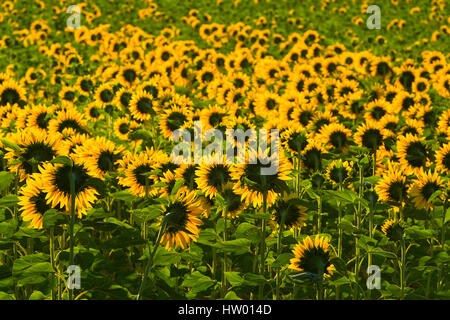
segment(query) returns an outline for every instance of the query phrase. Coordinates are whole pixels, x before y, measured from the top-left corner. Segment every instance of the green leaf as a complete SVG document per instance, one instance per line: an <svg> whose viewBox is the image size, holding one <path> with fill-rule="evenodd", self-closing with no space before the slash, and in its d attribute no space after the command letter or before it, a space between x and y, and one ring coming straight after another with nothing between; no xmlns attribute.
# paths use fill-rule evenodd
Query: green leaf
<svg viewBox="0 0 450 320"><path fill-rule="evenodd" d="M250 240L241 238L239 239L232 240L226 241L222 241L215 244L214 246L220 250L225 252L232 253L239 255L239 254L243 254L250 251L250 246L252 242Z"/></svg>
<svg viewBox="0 0 450 320"><path fill-rule="evenodd" d="M226 278L229 283L234 287L235 287L239 286L243 284L244 280L239 272L234 272L234 271L232 272L225 272Z"/></svg>
<svg viewBox="0 0 450 320"><path fill-rule="evenodd" d="M61 164L69 166L73 166L73 162L69 157L65 156L59 156L49 161L52 163L57 164Z"/></svg>
<svg viewBox="0 0 450 320"><path fill-rule="evenodd" d="M221 300L242 300L242 299L238 297L236 293L233 291L231 291L227 293L223 299L218 299Z"/></svg>
<svg viewBox="0 0 450 320"><path fill-rule="evenodd" d="M236 230L236 238L244 238L249 240L253 242L254 243L259 241L260 237L260 232L258 228L254 225L246 222L244 222L240 224Z"/></svg>
<svg viewBox="0 0 450 320"><path fill-rule="evenodd" d="M0 300L15 300L15 299L14 295L6 293L7 292L0 291Z"/></svg>
<svg viewBox="0 0 450 320"><path fill-rule="evenodd" d="M295 274L289 276L293 279L299 280L310 279L315 281L322 280L323 278L323 276L318 274L316 274L309 272L302 272Z"/></svg>
<svg viewBox="0 0 450 320"><path fill-rule="evenodd" d="M129 203L137 199L136 197L127 191L120 191L111 194L110 197L116 200L121 200L125 202Z"/></svg>
<svg viewBox="0 0 450 320"><path fill-rule="evenodd" d="M11 182L15 180L15 175L10 172L9 172L4 171L0 172L0 192L1 192L9 187L8 186L12 183Z"/></svg>
<svg viewBox="0 0 450 320"><path fill-rule="evenodd" d="M45 282L48 280L47 277L48 274L54 272L52 266L49 261L50 257L46 254L38 253L20 257L15 261L12 270L12 275L19 285L32 284L37 284Z"/></svg>
<svg viewBox="0 0 450 320"><path fill-rule="evenodd" d="M276 259L276 260L272 262L271 266L274 267L283 267L289 264L290 260L290 259L294 257L292 253L281 253Z"/></svg>
<svg viewBox="0 0 450 320"><path fill-rule="evenodd" d="M259 274L247 273L244 277L244 285L253 286L257 286L268 283L267 282L267 279L263 276Z"/></svg>
<svg viewBox="0 0 450 320"><path fill-rule="evenodd" d="M61 212L55 209L51 209L47 211L46 211L43 216L43 227L45 228L49 228L54 226L63 224L67 223L66 218Z"/></svg>
<svg viewBox="0 0 450 320"><path fill-rule="evenodd" d="M41 291L35 291L30 295L29 300L48 300L48 297L44 295Z"/></svg>
<svg viewBox="0 0 450 320"><path fill-rule="evenodd" d="M413 239L428 239L433 237L434 235L434 231L430 229L422 229L421 227L417 226L412 226L405 229L405 234L406 234Z"/></svg>
<svg viewBox="0 0 450 320"><path fill-rule="evenodd" d="M213 280L209 277L204 275L198 271L196 271L191 274L186 276L181 286L186 287L192 288L192 293L197 293L206 290L212 286L214 285L215 281Z"/></svg>
<svg viewBox="0 0 450 320"><path fill-rule="evenodd" d="M7 195L0 199L0 207L11 207L15 206L19 202L19 198L15 195L9 194L11 195Z"/></svg>
<svg viewBox="0 0 450 320"><path fill-rule="evenodd" d="M11 142L7 140L1 139L0 140L5 148L9 148L15 150L13 151L20 152L21 150L21 149L18 145Z"/></svg>
<svg viewBox="0 0 450 320"><path fill-rule="evenodd" d="M180 179L176 181L174 186L171 192L171 195L175 195L180 189L183 185L184 183L184 179Z"/></svg>

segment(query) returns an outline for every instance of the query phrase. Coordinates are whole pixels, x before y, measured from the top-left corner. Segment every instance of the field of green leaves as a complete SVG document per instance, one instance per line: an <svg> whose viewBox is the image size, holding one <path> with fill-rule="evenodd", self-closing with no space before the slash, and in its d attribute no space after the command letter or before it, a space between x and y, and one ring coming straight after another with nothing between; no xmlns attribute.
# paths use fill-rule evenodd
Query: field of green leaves
<svg viewBox="0 0 450 320"><path fill-rule="evenodd" d="M175 1L163 0L104 0L75 3L63 0L2 0L0 10L0 300L168 299L327 300L450 299L449 277L450 113L450 10L446 1L390 1L200 0ZM185 155L189 154L191 162L179 163L171 154L182 145L179 134L183 135ZM371 28L368 19L376 14L381 28ZM241 142L229 132L250 132ZM239 162L238 150L250 156ZM378 5L379 11L366 12L370 5ZM264 175L264 171L273 165L277 171ZM252 154L252 140L259 144Z"/></svg>

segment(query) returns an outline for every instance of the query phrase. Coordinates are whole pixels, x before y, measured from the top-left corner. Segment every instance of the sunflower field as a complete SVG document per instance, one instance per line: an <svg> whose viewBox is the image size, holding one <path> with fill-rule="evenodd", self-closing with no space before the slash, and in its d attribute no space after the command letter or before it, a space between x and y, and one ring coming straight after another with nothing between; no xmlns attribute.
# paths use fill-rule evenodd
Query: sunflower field
<svg viewBox="0 0 450 320"><path fill-rule="evenodd" d="M0 300L83 300L87 299L170 300L200 299L205 300L325 300L450 299L449 277L450 113L450 10L445 0L418 1L386 0L373 1L168 0L104 0L75 3L64 0L1 0L0 9ZM180 142L172 137L181 130L207 150L213 141L198 135L198 123L202 133L212 129L228 137L229 129L256 132L259 139L267 129L279 152L239 164L233 156L215 162L204 156L190 163L179 163L170 155ZM379 14L380 28L370 28L369 17ZM261 174L268 164L277 164L275 174ZM214 143L225 151L225 142L215 137ZM248 151L250 137L242 143ZM380 12L367 10L375 4Z"/></svg>

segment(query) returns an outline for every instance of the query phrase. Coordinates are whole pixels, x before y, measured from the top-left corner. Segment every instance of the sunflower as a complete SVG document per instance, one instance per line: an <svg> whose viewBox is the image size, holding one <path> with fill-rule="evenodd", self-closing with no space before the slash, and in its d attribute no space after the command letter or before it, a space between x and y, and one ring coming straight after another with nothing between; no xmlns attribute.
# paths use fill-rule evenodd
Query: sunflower
<svg viewBox="0 0 450 320"><path fill-rule="evenodd" d="M296 245L292 251L295 256L294 258L290 259L290 263L289 268L294 270L308 272L328 278L334 273L335 267L331 263L330 246L327 238L316 235L314 239L308 236Z"/></svg>
<svg viewBox="0 0 450 320"><path fill-rule="evenodd" d="M96 137L88 140L81 146L77 147L74 151L75 155L79 158L80 162L84 164L88 171L88 174L96 178L103 179L103 176L118 169L118 160L122 159L124 148L122 147L118 147L112 142L103 137Z"/></svg>
<svg viewBox="0 0 450 320"><path fill-rule="evenodd" d="M418 179L415 183L412 184L409 190L410 197L416 208L421 209L425 208L426 210L432 209L432 203L428 201L432 194L438 190L442 190L445 186L444 182L439 175L439 171L435 170L434 172L429 171L425 171L421 168L417 175ZM440 196L441 200L443 200L443 195Z"/></svg>
<svg viewBox="0 0 450 320"><path fill-rule="evenodd" d="M131 87L136 80L139 79L139 68L131 64L126 66L121 67L119 72L118 75L120 82L120 83L125 84L127 87Z"/></svg>
<svg viewBox="0 0 450 320"><path fill-rule="evenodd" d="M438 122L438 126L437 131L441 133L446 133L447 131L449 127L450 129L450 110L446 110L448 111L444 111L440 116Z"/></svg>
<svg viewBox="0 0 450 320"><path fill-rule="evenodd" d="M225 108L218 106L210 106L210 107L202 109L200 117L200 121L202 121L203 129L206 130L214 128L225 130L226 128L226 123L229 116L229 111Z"/></svg>
<svg viewBox="0 0 450 320"><path fill-rule="evenodd" d="M392 241L400 241L403 237L404 231L404 227L402 222L396 222L392 219L385 221L381 228L382 232Z"/></svg>
<svg viewBox="0 0 450 320"><path fill-rule="evenodd" d="M189 120L190 116L190 109L186 106L174 106L169 110L167 110L162 114L159 126L163 135L166 139L170 139L174 131L183 127L184 124Z"/></svg>
<svg viewBox="0 0 450 320"><path fill-rule="evenodd" d="M19 173L20 181L24 180L33 173L38 172L38 166L41 164L51 160L55 157L59 155L58 147L61 142L62 136L59 134L48 134L32 127L18 132L13 137L13 142L20 147L20 151L7 148L8 152L4 157L10 162L14 161L15 164L10 165L10 171Z"/></svg>
<svg viewBox="0 0 450 320"><path fill-rule="evenodd" d="M50 106L50 107L42 105L37 105L32 107L28 116L27 121L27 127L32 127L38 129L42 131L46 131L48 128L49 122L53 113L54 109L54 107Z"/></svg>
<svg viewBox="0 0 450 320"><path fill-rule="evenodd" d="M384 116L388 115L389 105L389 103L383 99L376 99L368 104L365 108L366 111L364 115L365 119L369 121L373 121L376 122L381 120Z"/></svg>
<svg viewBox="0 0 450 320"><path fill-rule="evenodd" d="M152 95L144 91L141 90L134 93L129 106L130 111L134 118L140 121L145 121L150 119L156 116L159 110L157 100L154 100Z"/></svg>
<svg viewBox="0 0 450 320"><path fill-rule="evenodd" d="M296 155L303 151L304 148L308 145L306 132L300 128L293 125L294 126L288 126L288 129L284 131L281 135L281 139L283 147L294 155Z"/></svg>
<svg viewBox="0 0 450 320"><path fill-rule="evenodd" d="M409 133L405 136L399 136L399 140L397 142L397 148L398 154L400 158L400 163L408 170L413 173L417 173L420 168L424 168L427 164L429 152L428 148L424 142L424 139L418 136Z"/></svg>
<svg viewBox="0 0 450 320"><path fill-rule="evenodd" d="M436 152L436 169L442 172L448 174L446 175L450 174L450 143L447 143L440 147Z"/></svg>
<svg viewBox="0 0 450 320"><path fill-rule="evenodd" d="M283 230L290 230L299 229L303 227L308 217L306 213L306 208L298 203L298 196L296 193L286 194L276 200L269 210L273 212L273 217L272 219L276 224L279 229L283 218L284 220Z"/></svg>
<svg viewBox="0 0 450 320"><path fill-rule="evenodd" d="M323 157L326 152L326 150L321 143L314 140L310 140L306 148L302 152L302 167L303 167L311 171L321 170L322 166L322 161Z"/></svg>
<svg viewBox="0 0 450 320"><path fill-rule="evenodd" d="M50 134L60 133L69 135L74 132L76 133L85 134L89 132L86 130L87 122L83 115L74 108L70 107L65 110L59 111L56 116L56 119L51 119L48 126L48 130Z"/></svg>
<svg viewBox="0 0 450 320"><path fill-rule="evenodd" d="M335 184L339 184L339 185L343 184L346 180L347 179L351 177L351 173L353 165L353 163L339 159L340 160L335 160L330 163L327 167L326 175L329 180L334 182Z"/></svg>
<svg viewBox="0 0 450 320"><path fill-rule="evenodd" d="M273 153L270 157L260 151L258 158L255 150L251 150L249 157L256 161L249 161L249 163L236 165L231 168L231 177L235 182L233 189L237 194L241 195L241 199L247 205L251 204L255 207L260 207L263 203L263 193L267 193L267 205L269 206L273 204L279 193L283 192L287 187L287 181L291 180L290 174L292 170L292 165L283 154L282 150ZM273 175L273 167L278 169ZM265 170L271 171L267 175Z"/></svg>
<svg viewBox="0 0 450 320"><path fill-rule="evenodd" d="M97 102L94 102L90 103L87 109L84 114L89 121L95 122L99 120L103 117L96 103Z"/></svg>
<svg viewBox="0 0 450 320"><path fill-rule="evenodd" d="M130 120L124 117L120 118L118 118L114 123L114 131L117 137L121 139L122 140L127 141L128 139L128 135L131 131L139 126L137 122Z"/></svg>
<svg viewBox="0 0 450 320"><path fill-rule="evenodd" d="M70 157L74 152L77 147L80 146L84 145L85 143L89 138L89 136L85 134L76 133L74 134L64 138L61 142L58 147L58 151L60 155L68 156Z"/></svg>
<svg viewBox="0 0 450 320"><path fill-rule="evenodd" d="M160 197L168 197L172 192L177 180L175 175L172 171L168 170L170 171L162 172L162 176L160 179L161 182L165 183L165 186L160 189Z"/></svg>
<svg viewBox="0 0 450 320"><path fill-rule="evenodd" d="M300 104L292 113L292 117L294 122L296 126L299 126L305 128L310 124L316 112L316 109L314 105L309 103L304 103L306 104Z"/></svg>
<svg viewBox="0 0 450 320"><path fill-rule="evenodd" d="M185 191L185 192L198 190L198 185L196 181L196 176L195 174L198 168L198 165L194 164L182 164L179 168L175 170L175 173L177 177L177 179L183 179L183 185L180 190L181 191Z"/></svg>
<svg viewBox="0 0 450 320"><path fill-rule="evenodd" d="M104 105L112 103L113 100L115 96L115 94L111 84L110 83L106 83L97 88L97 89L95 93L95 101L100 105Z"/></svg>
<svg viewBox="0 0 450 320"><path fill-rule="evenodd" d="M82 77L78 77L76 84L77 91L78 91L86 95L89 95L92 91L94 87L94 83L90 76L84 76Z"/></svg>
<svg viewBox="0 0 450 320"><path fill-rule="evenodd" d="M187 248L191 240L195 241L198 238L200 231L198 227L203 222L198 217L205 211L201 207L201 201L196 196L195 192L189 192L185 193L181 192L176 195L168 197L170 198L169 203L162 206L162 219L165 219L166 223L165 231L161 240L162 244L166 244L166 249L181 247L181 249Z"/></svg>
<svg viewBox="0 0 450 320"><path fill-rule="evenodd" d="M227 218L236 218L246 207L245 203L241 201L241 196L234 191L232 182L227 182L229 183L225 184L220 194L224 201L222 210L227 212ZM209 200L212 201L212 199Z"/></svg>
<svg viewBox="0 0 450 320"><path fill-rule="evenodd" d="M359 146L367 148L374 152L382 145L385 133L387 132L385 130L382 126L380 122L377 122L369 120L359 126L358 127L355 136L354 140Z"/></svg>
<svg viewBox="0 0 450 320"><path fill-rule="evenodd" d="M343 125L339 123L334 123L327 125L323 126L318 135L316 139L323 144L334 150L340 151L344 151L348 149L351 135L351 130L348 129Z"/></svg>
<svg viewBox="0 0 450 320"><path fill-rule="evenodd" d="M407 174L403 166L388 161L388 169L382 177L378 182L375 188L380 200L391 202L397 206L399 205L403 206L405 204L407 197L407 191L409 186L409 182L407 178Z"/></svg>
<svg viewBox="0 0 450 320"><path fill-rule="evenodd" d="M206 197L213 198L216 194L221 192L226 184L231 181L231 176L230 165L226 163L225 157L223 157L223 162L213 163L209 164L205 163L200 164L198 168L195 173L197 177L195 180L198 186L198 188L204 192Z"/></svg>
<svg viewBox="0 0 450 320"><path fill-rule="evenodd" d="M41 177L43 184L43 191L47 193L45 198L50 205L56 209L58 205L61 210L69 211L70 209L72 199L71 190L71 180L73 181L74 187L73 192L75 196L75 211L77 212L79 219L88 210L92 208L92 204L97 200L98 192L92 187L89 184L91 178L85 166L73 159L73 166L66 164L59 164L45 163L40 167Z"/></svg>
<svg viewBox="0 0 450 320"><path fill-rule="evenodd" d="M27 103L25 101L26 97L26 93L25 89L20 86L12 79L7 79L9 80L3 81L0 85L0 106L6 106L8 103L12 106L16 104L22 107Z"/></svg>
<svg viewBox="0 0 450 320"><path fill-rule="evenodd" d="M129 192L138 197L155 196L159 193L159 188L153 186L160 178L155 174L149 174L153 171L159 169L158 159L160 155L157 151L150 150L146 152L132 155L125 159L119 160L119 172L124 172L124 177L119 177L119 184L127 188Z"/></svg>
<svg viewBox="0 0 450 320"><path fill-rule="evenodd" d="M255 106L255 113L260 116L264 118L274 117L278 114L279 108L282 102L279 95L275 93L263 90L264 91L257 95L254 106Z"/></svg>
<svg viewBox="0 0 450 320"><path fill-rule="evenodd" d="M35 173L30 176L25 185L23 185L19 192L20 195L18 205L20 206L19 210L22 211L21 215L24 221L30 221L30 227L40 229L43 227L43 215L52 208L47 202L46 198L47 194L44 190L45 182L42 178L42 174L38 173Z"/></svg>
<svg viewBox="0 0 450 320"><path fill-rule="evenodd" d="M315 134L316 133L320 132L323 126L328 125L332 123L335 123L339 120L333 115L333 111L331 110L331 106L328 106L329 109L323 112L321 111L316 112L309 124L308 128L313 130Z"/></svg>

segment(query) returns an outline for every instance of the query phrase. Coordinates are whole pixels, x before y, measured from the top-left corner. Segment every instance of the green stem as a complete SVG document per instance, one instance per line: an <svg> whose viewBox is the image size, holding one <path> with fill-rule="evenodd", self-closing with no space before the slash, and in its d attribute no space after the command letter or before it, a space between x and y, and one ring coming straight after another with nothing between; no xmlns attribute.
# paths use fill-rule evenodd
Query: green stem
<svg viewBox="0 0 450 320"><path fill-rule="evenodd" d="M222 296L225 297L227 289L226 279L227 265L227 256L226 252L224 252L223 263L222 283ZM227 241L227 217L228 213L226 207L223 211L224 226L223 235L223 240L224 242Z"/></svg>
<svg viewBox="0 0 450 320"><path fill-rule="evenodd" d="M446 217L446 213L448 208L447 207L448 202L447 199L446 199L444 203L443 210L442 226L441 233L441 245L443 250L445 249L445 245L446 231L445 225L446 225L445 221Z"/></svg>
<svg viewBox="0 0 450 320"><path fill-rule="evenodd" d="M404 238L402 236L401 242L400 240L401 248L401 252L400 271L400 281L402 296L404 295L405 284L406 280L405 274L406 270L406 264L405 266L406 260L406 247Z"/></svg>
<svg viewBox="0 0 450 320"><path fill-rule="evenodd" d="M72 168L71 168L69 181L70 179L70 191L71 195L70 216L69 233L70 239L70 254L69 261L70 261L69 265L74 265L74 235L75 213L75 203L76 199L75 194L75 182L74 180ZM69 300L73 300L73 289L69 289Z"/></svg>
<svg viewBox="0 0 450 320"><path fill-rule="evenodd" d="M142 300L142 295L148 275L150 271L153 264L153 259L156 252L158 248L163 235L165 231L166 224L166 220L164 218L161 225L161 226L159 230L153 251L152 251L146 266L143 277L137 297L137 300Z"/></svg>
<svg viewBox="0 0 450 320"><path fill-rule="evenodd" d="M54 234L54 228L50 226L49 233L49 244L50 258L50 262L53 270L55 270L56 269L55 264L55 253ZM56 298L55 285L55 278L54 271L51 276L51 300L55 300Z"/></svg>
<svg viewBox="0 0 450 320"><path fill-rule="evenodd" d="M281 275L281 266L277 268L276 283L276 293L275 300L280 300L280 295ZM279 228L279 232L277 242L277 257L279 257L281 253L281 249L283 233L283 225L284 225L283 221L282 221Z"/></svg>
<svg viewBox="0 0 450 320"><path fill-rule="evenodd" d="M261 275L264 275L265 267L265 240L266 224L267 222L265 218L262 219L261 233L260 254L260 269L259 271ZM263 191L263 214L266 215L267 211L267 191ZM259 299L263 300L264 294L264 284L259 285Z"/></svg>
<svg viewBox="0 0 450 320"><path fill-rule="evenodd" d="M356 284L354 288L354 299L358 299L359 293L358 283L359 271L359 262L360 250L358 246L358 237L355 236L355 280ZM359 165L359 198L362 199L363 193L363 172L362 167L363 166ZM359 200L358 205L357 212L355 218L357 232L360 228L360 222L362 210L361 203Z"/></svg>
<svg viewBox="0 0 450 320"><path fill-rule="evenodd" d="M318 212L317 229L317 233L319 234L321 233L322 221L322 195L320 194L317 201L318 203Z"/></svg>

